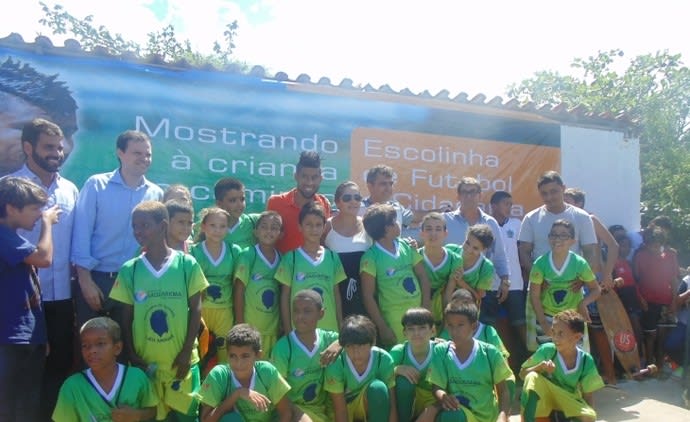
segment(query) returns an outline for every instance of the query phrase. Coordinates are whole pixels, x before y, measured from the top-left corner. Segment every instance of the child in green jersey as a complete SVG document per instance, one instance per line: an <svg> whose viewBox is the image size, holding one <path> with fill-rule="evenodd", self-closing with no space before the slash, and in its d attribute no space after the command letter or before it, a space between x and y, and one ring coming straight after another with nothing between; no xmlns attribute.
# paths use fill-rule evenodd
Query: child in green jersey
<svg viewBox="0 0 690 422"><path fill-rule="evenodd" d="M507 362L498 349L492 345L474 339L478 320L478 306L474 303L463 303L459 301L451 301L444 311L445 323L451 337L451 342L435 344L427 379L432 385L432 390L437 402L436 406L426 408L420 419L426 421L507 421L510 407L510 399L506 381L512 374Z"/></svg>
<svg viewBox="0 0 690 422"><path fill-rule="evenodd" d="M473 335L474 339L495 346L507 361L510 355L496 329L492 326L478 321L477 326ZM458 289L453 294L451 301L465 304L476 303L471 292L465 289ZM516 380L515 375L511 373L510 377L506 379L506 386L509 392L509 396L511 400L515 397L516 385ZM441 339L450 340L451 338L448 331L445 327L439 336Z"/></svg>
<svg viewBox="0 0 690 422"><path fill-rule="evenodd" d="M136 367L128 367L118 363L116 359L123 347L120 328L116 322L106 317L99 317L88 320L80 329L81 350L84 361L89 368L71 376L62 384L52 418L56 422L90 422L95 420L134 421L150 420L155 417L158 400L152 385L144 372Z"/></svg>
<svg viewBox="0 0 690 422"><path fill-rule="evenodd" d="M559 219L554 222L548 236L551 251L536 259L530 272L529 295L530 300L526 312L529 316L527 324L529 350L535 350L536 328L534 321L538 323L546 337L550 337L551 323L551 318L559 312L570 309L578 311L588 323L589 322L588 305L596 300L600 295L601 289L589 265L585 259L571 251L570 247L575 243L575 230L573 225L569 220ZM588 288L588 292L585 296L582 291L582 282ZM585 331L585 350L589 349Z"/></svg>
<svg viewBox="0 0 690 422"><path fill-rule="evenodd" d="M202 294L208 284L199 265L193 257L168 247L166 243L168 216L165 205L156 201L144 201L136 206L132 214L132 226L135 238L146 252L128 261L121 267L110 294L112 299L123 303L123 326L130 362L135 366L146 369L151 373L154 386L160 399L157 411L157 419L164 419L171 410L177 421L193 421L197 419L198 405L192 394L199 386L200 378L198 366L197 335L200 327Z"/></svg>
<svg viewBox="0 0 690 422"><path fill-rule="evenodd" d="M262 357L260 333L248 324L238 324L231 329L226 339L229 364L221 364L214 367L205 379L198 394L202 403L201 422L270 422L274 421L287 422L292 420L291 406L287 394L291 388L271 363L258 360Z"/></svg>
<svg viewBox="0 0 690 422"><path fill-rule="evenodd" d="M190 253L199 264L209 284L204 294L202 304L202 316L207 329L218 339L224 339L233 324L233 305L232 294L234 270L240 251L239 246L226 244L224 238L227 232L229 214L223 209L216 207L202 209L200 216L200 232L198 237L200 241L192 246ZM216 341L217 355L220 362L226 362L226 349L222 342Z"/></svg>
<svg viewBox="0 0 690 422"><path fill-rule="evenodd" d="M228 228L225 238L226 243L238 245L242 249L250 247L255 244L254 232L259 214L245 214L246 207L245 188L242 182L237 179L229 177L225 177L218 180L214 186L214 194L216 206L220 207L229 213Z"/></svg>
<svg viewBox="0 0 690 422"><path fill-rule="evenodd" d="M285 254L282 258L275 275L276 280L281 284L281 300L280 304L283 332L288 333L292 330L291 309L291 303L297 291L307 288L317 291L323 298L325 314L318 324L319 328L336 332L342 320L340 288L336 285L347 279L347 277L339 257L336 253L323 247L320 242L325 228L326 216L324 208L320 204L309 202L301 209L299 215L299 227L304 239L303 245Z"/></svg>
<svg viewBox="0 0 690 422"><path fill-rule="evenodd" d="M463 276L454 278L455 283L448 283L445 294L448 303L454 291L458 288L463 288L469 290L472 294L477 302L479 303L484 296L486 291L490 289L493 283L494 271L494 267L492 262L484 256L484 252L492 245L494 240L493 233L488 225L484 224L476 224L469 228L465 242L461 248L451 246L450 249L461 252L463 263Z"/></svg>
<svg viewBox="0 0 690 422"><path fill-rule="evenodd" d="M322 297L310 288L297 292L292 302L292 313L295 329L280 339L273 350L271 361L291 386L288 396L293 405L293 420L304 422L327 422L333 420L332 406L329 398L323 388L323 379L325 367L337 357L341 350L338 340L338 332L317 329L317 324L324 314Z"/></svg>
<svg viewBox="0 0 690 422"><path fill-rule="evenodd" d="M333 402L334 422L372 421L393 422L397 421L397 413L394 366L392 358L386 351L375 346L376 336L376 327L366 316L354 315L345 319L339 333L339 341L345 352L326 368L324 389L329 393Z"/></svg>
<svg viewBox="0 0 690 422"><path fill-rule="evenodd" d="M444 295L447 284L452 277L452 283L460 284L461 280L455 280L462 277L463 260L462 254L443 246L448 233L445 220L442 214L435 212L429 212L422 221L421 237L425 245L418 250L424 259L424 266L430 281L431 295L431 309L437 329L441 326L443 318L443 311L445 304Z"/></svg>
<svg viewBox="0 0 690 422"><path fill-rule="evenodd" d="M192 233L194 214L194 210L191 203L180 200L173 199L164 202L167 209L170 220L167 233L167 244L173 249L182 251L188 253L190 245L190 236Z"/></svg>
<svg viewBox="0 0 690 422"><path fill-rule="evenodd" d="M596 421L596 413L593 407L593 392L603 387L604 383L598 373L592 356L576 346L584 335L585 319L574 310L566 310L554 315L551 333L554 342L543 344L522 366L520 376L525 380L521 396L521 408L523 420L529 422L540 420L548 420L552 411L557 410L562 411L567 418L577 418L581 421Z"/></svg>
<svg viewBox="0 0 690 422"><path fill-rule="evenodd" d="M426 374L431 360L433 345L432 338L434 334L434 318L432 313L424 308L411 308L403 316L402 323L407 341L392 348L390 354L395 365L396 385L395 385L397 408L399 421L404 422L413 421L427 407L433 405L435 401L431 387L426 378Z"/></svg>
<svg viewBox="0 0 690 422"><path fill-rule="evenodd" d="M261 341L264 355L269 356L278 338L280 317L279 310L279 285L274 276L280 262L281 256L275 246L278 240L282 235L282 218L276 211L266 211L261 213L256 223L254 233L258 243L251 247L244 249L238 257L235 274L233 295L235 318L236 323L251 322L261 335Z"/></svg>
<svg viewBox="0 0 690 422"><path fill-rule="evenodd" d="M402 327L400 323L402 317L408 308L419 307L430 308L430 284L420 254L406 242L399 239L401 229L397 222L397 210L390 204L375 204L368 208L363 218L363 224L368 235L375 241L362 257L360 267L363 300L366 311L376 325L383 346L390 347L405 340Z"/></svg>

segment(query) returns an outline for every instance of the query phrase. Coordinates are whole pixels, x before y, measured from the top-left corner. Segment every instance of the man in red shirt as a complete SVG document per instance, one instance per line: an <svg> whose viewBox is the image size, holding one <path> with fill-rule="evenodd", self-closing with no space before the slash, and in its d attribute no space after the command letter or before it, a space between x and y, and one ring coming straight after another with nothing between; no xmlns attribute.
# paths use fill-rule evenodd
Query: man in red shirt
<svg viewBox="0 0 690 422"><path fill-rule="evenodd" d="M330 204L326 197L317 193L323 178L321 172L321 159L316 151L303 151L300 155L294 177L297 183L297 187L285 193L270 196L267 203L266 209L276 211L281 215L283 222L283 236L277 243L276 247L282 254L303 245L303 236L299 229L298 220L299 212L305 204L313 201L322 205L326 213L326 218L330 217Z"/></svg>

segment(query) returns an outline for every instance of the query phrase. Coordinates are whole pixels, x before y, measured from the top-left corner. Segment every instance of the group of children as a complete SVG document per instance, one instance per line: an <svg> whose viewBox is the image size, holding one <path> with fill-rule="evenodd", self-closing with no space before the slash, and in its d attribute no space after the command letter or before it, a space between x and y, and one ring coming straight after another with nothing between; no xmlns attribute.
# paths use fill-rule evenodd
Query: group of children
<svg viewBox="0 0 690 422"><path fill-rule="evenodd" d="M172 186L165 203L150 201L139 204L132 213L132 227L142 252L122 266L110 296L125 305L121 327L106 318L93 319L80 328L82 355L89 368L70 377L62 388L54 415L56 422L82 420L160 420L195 421L267 420L337 421L370 420L507 420L516 381L506 361L507 353L492 327L478 324L478 303L493 281L493 265L482 253L494 242L491 230L482 224L471 227L463 246L443 246L447 230L442 216L432 212L423 219L421 237L425 247L417 250L401 239L395 208L387 204L372 205L362 221L374 244L362 257L360 269L366 315L342 316L338 285L346 277L338 256L320 245L327 217L320 206L308 203L299 213L299 225L305 241L302 246L281 256L274 246L282 232L282 220L278 213L244 214L244 186L234 178L223 178L215 185L216 206L202 210L195 243L188 242L193 230L193 208L187 190ZM523 366L522 412L526 421L548 416L552 408L592 421L591 392L602 385L589 356L575 346L584 334L587 302L597 299L596 282L584 298L535 266L530 281L550 280L532 300L539 325L555 342L542 346ZM549 237L553 251L548 261L561 274L565 268L588 285L586 262L566 250L574 237L568 222L557 221ZM209 346L216 351L218 365L212 368L208 365ZM204 345L198 342L205 330L213 340ZM8 204L9 210L43 202ZM12 230L24 223L6 222ZM567 406L562 406L562 396L568 396ZM130 368L116 362L129 361Z"/></svg>

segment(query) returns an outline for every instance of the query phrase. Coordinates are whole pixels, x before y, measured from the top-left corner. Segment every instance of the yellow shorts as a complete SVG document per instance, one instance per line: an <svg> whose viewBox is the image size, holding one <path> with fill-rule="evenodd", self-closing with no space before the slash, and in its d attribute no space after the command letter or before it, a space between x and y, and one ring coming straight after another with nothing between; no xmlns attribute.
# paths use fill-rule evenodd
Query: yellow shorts
<svg viewBox="0 0 690 422"><path fill-rule="evenodd" d="M414 417L418 417L426 407L433 406L436 402L436 400L431 391L430 391L417 387L415 390L415 400L413 412Z"/></svg>
<svg viewBox="0 0 690 422"><path fill-rule="evenodd" d="M348 422L354 422L355 420L366 421L367 419L366 399L365 397L368 389L364 388L357 397L347 404L348 418Z"/></svg>
<svg viewBox="0 0 690 422"><path fill-rule="evenodd" d="M193 364L190 369L186 377L182 380L178 380L174 379L174 372L157 370L153 378L152 383L159 398L159 402L157 408L157 420L165 419L171 409L180 413L187 415L192 415L198 413L198 401L194 395L200 386L200 372L197 364Z"/></svg>
<svg viewBox="0 0 690 422"><path fill-rule="evenodd" d="M295 406L310 418L314 422L329 422L334 420L333 412L331 407L330 400L322 405L295 404Z"/></svg>
<svg viewBox="0 0 690 422"><path fill-rule="evenodd" d="M217 337L225 338L230 330L233 326L234 322L233 312L231 307L225 308L206 308L202 306L202 316L209 330Z"/></svg>
<svg viewBox="0 0 690 422"><path fill-rule="evenodd" d="M523 395L530 391L534 391L539 397L535 417L548 417L553 410L559 410L563 412L567 418L586 416L596 419L596 412L583 398L569 392L554 384L545 377L535 372L530 372L525 378L523 389Z"/></svg>

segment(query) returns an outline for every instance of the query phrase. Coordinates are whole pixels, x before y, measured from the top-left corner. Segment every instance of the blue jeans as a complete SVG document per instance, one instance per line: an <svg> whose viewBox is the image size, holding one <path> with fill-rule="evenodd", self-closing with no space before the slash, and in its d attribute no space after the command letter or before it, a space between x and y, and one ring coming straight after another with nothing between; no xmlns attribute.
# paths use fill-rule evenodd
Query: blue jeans
<svg viewBox="0 0 690 422"><path fill-rule="evenodd" d="M14 422L37 421L41 400L42 379L46 356L46 346L29 344L1 344L0 349L0 422Z"/></svg>

